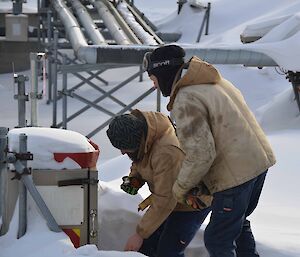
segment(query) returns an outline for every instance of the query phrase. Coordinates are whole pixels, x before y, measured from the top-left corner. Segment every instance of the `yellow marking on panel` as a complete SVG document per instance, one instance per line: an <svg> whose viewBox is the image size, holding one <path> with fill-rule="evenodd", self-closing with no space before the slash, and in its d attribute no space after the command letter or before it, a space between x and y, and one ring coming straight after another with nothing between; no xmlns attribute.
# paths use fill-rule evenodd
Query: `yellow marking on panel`
<svg viewBox="0 0 300 257"><path fill-rule="evenodd" d="M80 237L80 229L72 229L77 236Z"/></svg>

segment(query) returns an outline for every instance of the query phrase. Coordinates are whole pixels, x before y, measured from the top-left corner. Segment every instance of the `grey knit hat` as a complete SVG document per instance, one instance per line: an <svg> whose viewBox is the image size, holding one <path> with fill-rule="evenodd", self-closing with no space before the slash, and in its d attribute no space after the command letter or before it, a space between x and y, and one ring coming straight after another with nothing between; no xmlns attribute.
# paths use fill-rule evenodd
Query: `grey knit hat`
<svg viewBox="0 0 300 257"><path fill-rule="evenodd" d="M115 147L119 149L124 149L137 150L139 147L143 136L147 130L147 124L145 120L140 119L135 116L131 114L124 114L115 117L111 122L107 131L106 130L107 135L110 140L111 144Z"/></svg>

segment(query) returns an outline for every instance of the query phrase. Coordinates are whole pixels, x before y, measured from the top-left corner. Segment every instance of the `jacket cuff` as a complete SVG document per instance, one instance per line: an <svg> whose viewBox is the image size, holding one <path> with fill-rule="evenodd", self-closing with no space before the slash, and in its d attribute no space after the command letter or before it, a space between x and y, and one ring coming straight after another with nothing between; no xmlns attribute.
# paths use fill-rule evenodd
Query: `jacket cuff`
<svg viewBox="0 0 300 257"><path fill-rule="evenodd" d="M139 225L137 225L136 229L136 233L142 237L143 239L147 239L151 234L149 234L149 232L144 229Z"/></svg>
<svg viewBox="0 0 300 257"><path fill-rule="evenodd" d="M184 189L179 185L177 179L174 184L172 189L173 191L173 193L177 201L181 203L186 204L185 198L188 191L187 189Z"/></svg>

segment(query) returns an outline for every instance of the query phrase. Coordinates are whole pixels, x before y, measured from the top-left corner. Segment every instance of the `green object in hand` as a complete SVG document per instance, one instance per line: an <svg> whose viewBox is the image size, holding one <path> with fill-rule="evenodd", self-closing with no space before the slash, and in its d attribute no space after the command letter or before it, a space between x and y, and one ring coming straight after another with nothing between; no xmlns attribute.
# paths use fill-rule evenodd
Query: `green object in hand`
<svg viewBox="0 0 300 257"><path fill-rule="evenodd" d="M136 195L140 187L139 185L137 188L136 178L127 176L123 176L125 177L122 177L123 183L121 185L121 189L125 192L131 195Z"/></svg>
<svg viewBox="0 0 300 257"><path fill-rule="evenodd" d="M131 195L136 195L138 191L138 188L135 188L130 185L127 185L121 184L121 189L127 193Z"/></svg>

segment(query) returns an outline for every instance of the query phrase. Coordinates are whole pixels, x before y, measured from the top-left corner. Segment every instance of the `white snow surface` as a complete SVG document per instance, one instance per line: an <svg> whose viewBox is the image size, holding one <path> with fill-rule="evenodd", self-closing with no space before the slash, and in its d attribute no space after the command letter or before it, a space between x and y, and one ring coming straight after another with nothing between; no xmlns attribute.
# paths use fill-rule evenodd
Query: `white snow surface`
<svg viewBox="0 0 300 257"><path fill-rule="evenodd" d="M300 257L300 210L299 163L300 125L299 111L295 101L291 84L273 68L256 69L237 65L217 65L218 68L224 77L233 82L241 91L250 107L266 132L277 158L277 164L269 170L259 205L251 217L252 226L261 256L268 257ZM98 163L99 179L98 208L100 213L98 217L100 230L99 241L99 251L93 244L74 249L66 234L50 232L32 200L29 197L28 229L26 235L20 239L16 239L18 220L17 209L8 233L0 238L0 257L18 257L47 256L51 257L90 256L114 257L119 256L144 256L138 253L122 251L127 238L135 231L135 226L142 214L137 212L137 204L150 193L145 186L137 196L129 196L120 190L121 177L128 174L131 162L110 145L104 129L91 139L100 146L101 153ZM299 22L300 0L268 0L264 1L254 0L237 1L231 0L211 0L212 5L209 32L208 36L203 35L199 44L202 47L215 47L235 49L250 49L266 53L285 69L300 70L299 53ZM139 0L134 3L152 20L156 23L161 31L183 33L179 43L194 44L201 24L204 12L198 8L192 8L186 3L178 16L176 1L166 0L155 0L151 1ZM15 93L12 74L0 74L0 86L1 126L12 128L17 125L17 104L13 97ZM105 120L105 116L94 110L90 111L69 123L68 128L84 135ZM186 251L186 257L207 257L203 241L203 230L208 222L208 218ZM149 89L153 84L147 79L140 83L137 79L130 83L131 89L125 88L118 96L124 101L132 101L133 93L127 93ZM136 67L110 70L102 74L110 83L119 83L130 74L136 72ZM39 126L50 127L52 107L42 100L39 106ZM240 34L250 32L249 28L261 35L261 39L256 42L244 45L240 41ZM144 110L155 110L156 95L152 94L136 106ZM69 99L70 109L75 110L83 106L73 99ZM115 111L119 110L111 103L105 100L104 106ZM165 107L168 99L163 98L161 111L167 114ZM90 88L84 88L82 95L94 94ZM69 81L77 81L71 75ZM30 75L30 70L22 74ZM27 1L31 4L36 1Z"/></svg>

